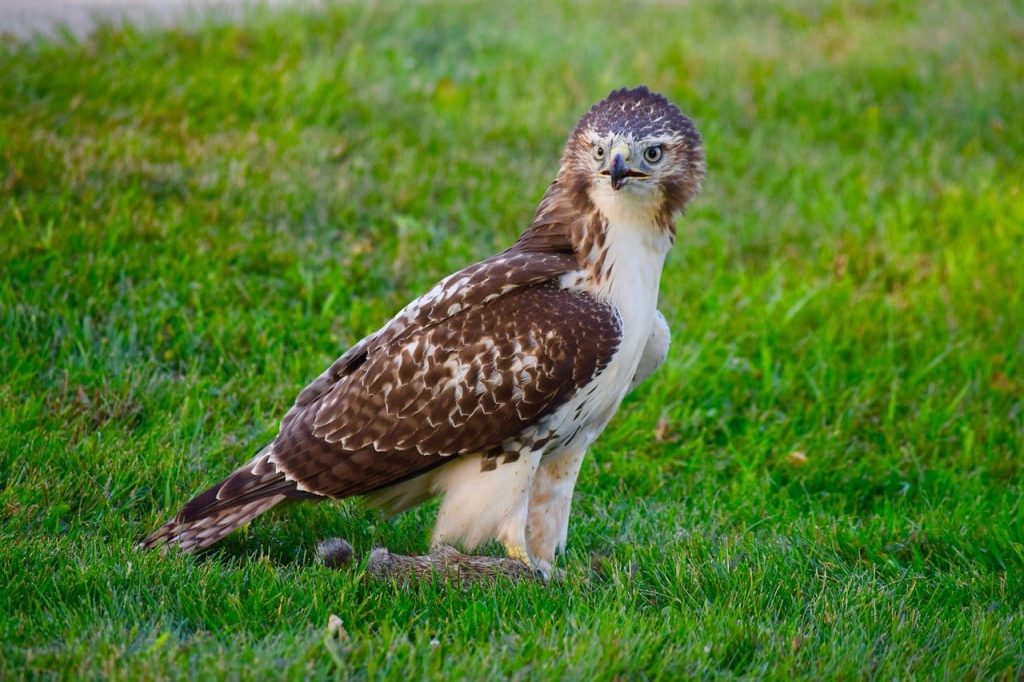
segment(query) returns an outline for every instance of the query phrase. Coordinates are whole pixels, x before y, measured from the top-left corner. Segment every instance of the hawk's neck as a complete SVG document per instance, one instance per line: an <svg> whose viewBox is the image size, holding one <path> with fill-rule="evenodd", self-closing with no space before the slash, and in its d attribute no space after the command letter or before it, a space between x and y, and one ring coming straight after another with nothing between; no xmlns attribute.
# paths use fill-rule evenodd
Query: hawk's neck
<svg viewBox="0 0 1024 682"><path fill-rule="evenodd" d="M610 191L592 193L583 188L575 189L569 184L557 181L550 186L537 211L534 221L513 247L516 251L541 252L559 252L573 255L580 268L565 274L563 285L587 291L598 298L612 304L643 327L652 320L656 307L660 277L665 258L674 238L673 225L666 224L664 213L630 200L631 196Z"/></svg>
<svg viewBox="0 0 1024 682"><path fill-rule="evenodd" d="M675 227L671 213L650 208L645 209L614 192L592 194L582 187L577 187L560 179L550 185L538 208L532 223L515 244L513 250L573 254L582 268L590 271L595 280L602 280L614 274L614 268L609 272L609 256L634 251L637 258L643 257L658 263L658 273L666 253L674 243Z"/></svg>
<svg viewBox="0 0 1024 682"><path fill-rule="evenodd" d="M671 236L661 229L653 217L639 212L610 210L599 211L600 236L593 237L588 248L581 252L582 263L589 276L588 287L594 295L615 305L621 310L635 311L641 319L653 318L657 302L660 279L666 255L671 246Z"/></svg>

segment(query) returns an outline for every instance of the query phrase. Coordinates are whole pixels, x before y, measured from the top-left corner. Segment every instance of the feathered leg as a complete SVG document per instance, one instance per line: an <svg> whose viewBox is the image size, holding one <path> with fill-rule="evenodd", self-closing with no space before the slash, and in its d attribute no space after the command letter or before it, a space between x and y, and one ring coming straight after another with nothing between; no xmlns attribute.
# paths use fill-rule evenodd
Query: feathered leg
<svg viewBox="0 0 1024 682"><path fill-rule="evenodd" d="M527 546L538 570L548 577L553 573L552 566L556 552L564 550L567 538L568 524L574 487L586 452L585 447L548 455L541 463L534 477L529 503L526 532Z"/></svg>
<svg viewBox="0 0 1024 682"><path fill-rule="evenodd" d="M512 558L531 563L526 540L527 511L533 479L542 453L538 452L523 452L517 456L503 455L493 460L476 455L465 456L438 470L435 482L436 490L444 495L438 515L432 540L432 547L457 544L472 549L487 541L497 540L503 544Z"/></svg>

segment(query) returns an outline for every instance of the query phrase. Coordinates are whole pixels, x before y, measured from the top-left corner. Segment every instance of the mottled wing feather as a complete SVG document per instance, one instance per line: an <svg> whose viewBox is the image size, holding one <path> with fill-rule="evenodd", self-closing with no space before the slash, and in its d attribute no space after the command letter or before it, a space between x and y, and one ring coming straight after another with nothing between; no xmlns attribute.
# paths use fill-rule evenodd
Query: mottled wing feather
<svg viewBox="0 0 1024 682"><path fill-rule="evenodd" d="M349 349L299 394L292 409L283 419L282 428L304 407L319 399L341 379L365 361L368 354L401 339L403 335L420 331L464 310L485 304L516 288L541 283L576 267L575 257L567 253L530 253L514 248L466 268L443 279L429 291L406 306L383 328L363 339Z"/></svg>
<svg viewBox="0 0 1024 682"><path fill-rule="evenodd" d="M371 347L380 347L400 340L410 334L418 334L425 328L442 322L465 311L487 304L516 289L544 282L576 267L576 257L567 253L534 253L511 249L446 277L427 293L409 304L374 337Z"/></svg>
<svg viewBox="0 0 1024 682"><path fill-rule="evenodd" d="M444 462L445 457L474 452L501 452L511 441L568 399L607 365L619 344L620 321L615 309L581 292L561 289L555 277L576 266L571 255L505 253L451 276L400 313L390 324L359 344L306 390L286 417L274 446L274 465L306 491L338 497L364 493L412 477Z"/></svg>

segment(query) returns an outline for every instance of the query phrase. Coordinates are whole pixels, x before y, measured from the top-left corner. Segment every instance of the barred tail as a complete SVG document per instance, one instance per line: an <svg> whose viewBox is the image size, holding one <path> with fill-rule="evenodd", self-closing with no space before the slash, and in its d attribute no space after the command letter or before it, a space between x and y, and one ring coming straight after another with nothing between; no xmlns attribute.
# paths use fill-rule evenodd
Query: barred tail
<svg viewBox="0 0 1024 682"><path fill-rule="evenodd" d="M173 519L136 544L139 549L177 546L188 553L208 547L269 509L287 499L306 499L320 497L299 490L294 482L287 480L271 461L272 445L268 447L226 479L192 499Z"/></svg>

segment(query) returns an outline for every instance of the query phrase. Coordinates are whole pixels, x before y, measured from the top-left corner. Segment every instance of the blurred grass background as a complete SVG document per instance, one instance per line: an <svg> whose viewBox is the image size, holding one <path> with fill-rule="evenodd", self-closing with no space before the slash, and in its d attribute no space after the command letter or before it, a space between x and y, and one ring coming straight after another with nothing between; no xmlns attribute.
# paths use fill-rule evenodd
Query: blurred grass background
<svg viewBox="0 0 1024 682"><path fill-rule="evenodd" d="M91 36L0 46L0 606L0 676L109 677L422 677L931 676L1016 677L1024 671L1024 484L1024 165L1024 8L1018 3L836 1L780 3L333 4L319 10L251 11L238 23L152 30L106 27ZM707 187L683 221L663 279L661 305L674 331L668 364L631 397L588 457L577 490L564 585L398 589L316 566L310 547L322 536L347 536L362 556L378 544L409 553L425 550L433 507L386 522L354 503L301 507L262 520L203 557L139 555L130 543L269 439L296 392L343 350L440 277L508 245L529 222L576 118L612 88L643 83L666 94L698 122L710 160ZM340 615L349 636L327 635L330 613Z"/></svg>

